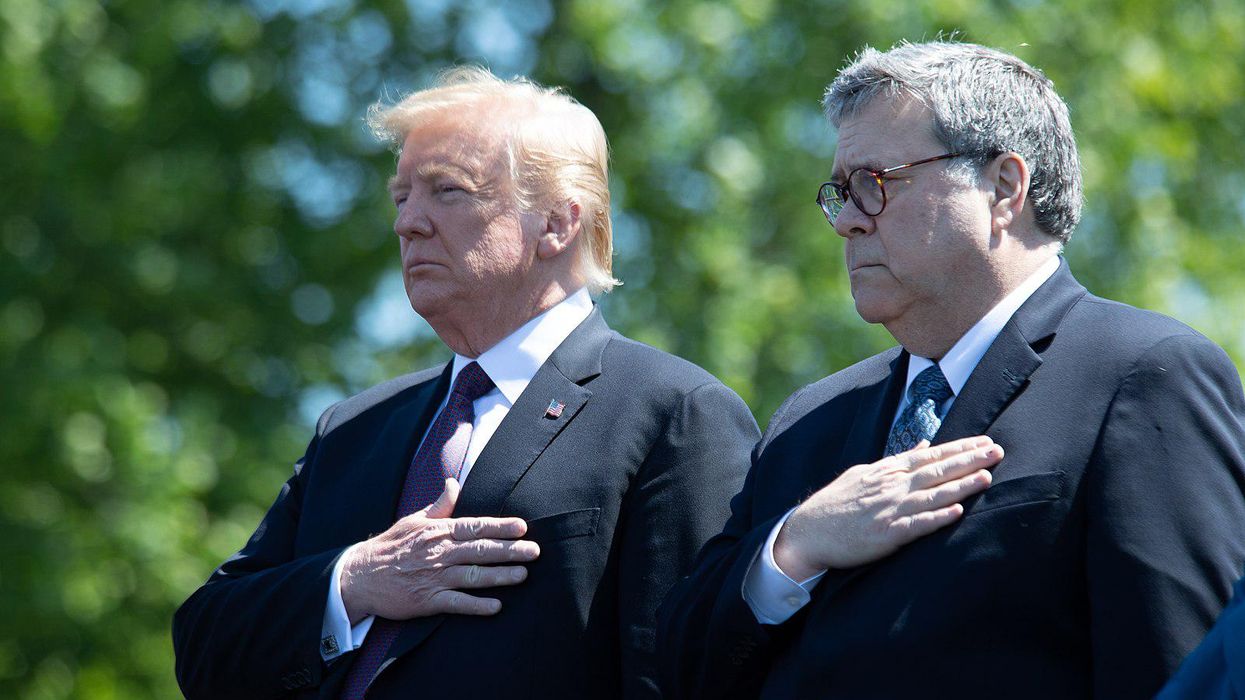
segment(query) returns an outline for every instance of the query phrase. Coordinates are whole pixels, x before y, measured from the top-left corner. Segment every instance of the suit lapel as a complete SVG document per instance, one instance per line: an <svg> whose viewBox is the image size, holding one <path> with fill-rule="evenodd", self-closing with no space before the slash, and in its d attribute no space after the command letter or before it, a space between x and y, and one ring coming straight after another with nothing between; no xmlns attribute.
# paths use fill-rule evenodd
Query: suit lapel
<svg viewBox="0 0 1245 700"><path fill-rule="evenodd" d="M592 395L591 391L580 384L600 373L600 356L608 340L610 331L596 308L567 338L541 367L510 410L477 459L464 486L455 515L501 515L506 500L524 474L558 434L570 424ZM550 415L551 401L564 405L558 416Z"/></svg>
<svg viewBox="0 0 1245 700"><path fill-rule="evenodd" d="M1016 327L1014 317L1004 327L969 377L934 438L933 443L943 443L970 436L983 434L1005 407L1026 383L1030 374L1043 362Z"/></svg>
<svg viewBox="0 0 1245 700"><path fill-rule="evenodd" d="M826 479L827 483L844 470L854 465L870 463L879 459L883 454L890 426L906 380L909 354L899 348L893 348L886 352L892 356L879 373L856 390L860 395L860 402L835 472ZM887 358L885 353L881 359L885 363Z"/></svg>
<svg viewBox="0 0 1245 700"><path fill-rule="evenodd" d="M1027 384L1029 377L1043 362L1037 348L1045 348L1068 309L1087 292L1071 275L1066 262L1061 259L1058 270L1022 305L1005 325L969 377L934 438L934 443L943 443L970 436L984 434L1003 410Z"/></svg>
<svg viewBox="0 0 1245 700"><path fill-rule="evenodd" d="M500 516L506 499L528 469L551 442L574 418L592 395L591 391L578 385L549 362L540 369L511 409L479 456L463 489L455 514L467 516L483 515ZM554 416L548 412L552 401L563 405L560 416Z"/></svg>
<svg viewBox="0 0 1245 700"><path fill-rule="evenodd" d="M455 508L455 516L501 516L507 498L533 463L562 430L566 428L592 396L592 392L582 385L601 373L601 355L612 333L596 307L551 355L541 367L501 423L473 465ZM425 640L446 617L438 616L408 620L390 648L381 670ZM549 403L555 400L564 405L559 417L548 416Z"/></svg>
<svg viewBox="0 0 1245 700"><path fill-rule="evenodd" d="M448 363L437 380L425 382L412 388L402 399L402 404L390 412L385 424L367 454L361 456L362 462L376 466L371 469L351 471L349 491L354 499L347 515L352 521L346 530L351 534L364 533L369 536L385 531L393 524L398 502L412 457L419 443L430 424L442 399L448 392L452 365Z"/></svg>
<svg viewBox="0 0 1245 700"><path fill-rule="evenodd" d="M437 409L449 390L452 362L447 364L437 379L418 384L392 400L401 402L397 407L389 411L385 424L367 453L359 457L363 463L377 465L371 469L351 471L348 476L349 482L340 487L352 495L351 508L343 514L350 522L341 530L348 538L346 545L385 531L393 524L398 502L413 455L435 415ZM336 699L351 663L344 663L341 658L330 665L330 669L319 689L319 697Z"/></svg>

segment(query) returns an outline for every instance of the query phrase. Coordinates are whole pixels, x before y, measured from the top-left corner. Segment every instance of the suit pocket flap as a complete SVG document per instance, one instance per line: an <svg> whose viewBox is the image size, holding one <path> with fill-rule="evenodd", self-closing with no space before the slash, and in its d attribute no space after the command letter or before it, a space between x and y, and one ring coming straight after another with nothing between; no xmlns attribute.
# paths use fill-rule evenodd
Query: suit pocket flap
<svg viewBox="0 0 1245 700"><path fill-rule="evenodd" d="M1026 476L995 483L979 496L976 502L967 507L965 517L1005 507L1056 500L1063 495L1066 473L1061 471Z"/></svg>
<svg viewBox="0 0 1245 700"><path fill-rule="evenodd" d="M528 534L524 537L540 544L570 538L594 534L600 517L600 508L589 508L550 515L528 520Z"/></svg>

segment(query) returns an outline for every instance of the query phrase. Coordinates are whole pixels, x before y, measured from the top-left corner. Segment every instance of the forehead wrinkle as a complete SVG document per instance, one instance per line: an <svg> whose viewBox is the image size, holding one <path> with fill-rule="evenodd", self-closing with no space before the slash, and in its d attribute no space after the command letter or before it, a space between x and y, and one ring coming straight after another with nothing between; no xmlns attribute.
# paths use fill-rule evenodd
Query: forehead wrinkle
<svg viewBox="0 0 1245 700"><path fill-rule="evenodd" d="M452 178L472 192L478 202L499 200L511 192L511 177L505 132L498 128L495 114L445 112L417 126L407 133L399 159L396 176L390 180L392 185L406 191L413 183L432 184L442 177Z"/></svg>
<svg viewBox="0 0 1245 700"><path fill-rule="evenodd" d="M854 110L845 118L839 129L840 138L832 174L844 178L851 172L860 168L878 171L937 155L933 151L925 154L926 147L919 142L927 141L930 149L938 149L942 145L934 132L933 115L922 103L909 96L901 95L891 98L878 96ZM845 142L852 153L850 162L839 158ZM847 128L850 123L868 125L862 134L859 128L852 130ZM865 145L852 148L862 139ZM844 131L850 132L846 138L841 137Z"/></svg>
<svg viewBox="0 0 1245 700"><path fill-rule="evenodd" d="M433 131L432 138L435 142L423 155L425 156L418 165L422 174L434 170L453 171L477 180L487 179L491 173L506 166L505 143L487 122L481 124L479 118L458 124L440 124Z"/></svg>
<svg viewBox="0 0 1245 700"><path fill-rule="evenodd" d="M432 160L434 161L420 163L413 168L413 174L421 180L430 181L444 175L460 175L474 181L476 177L471 169L462 167L455 163L447 161Z"/></svg>

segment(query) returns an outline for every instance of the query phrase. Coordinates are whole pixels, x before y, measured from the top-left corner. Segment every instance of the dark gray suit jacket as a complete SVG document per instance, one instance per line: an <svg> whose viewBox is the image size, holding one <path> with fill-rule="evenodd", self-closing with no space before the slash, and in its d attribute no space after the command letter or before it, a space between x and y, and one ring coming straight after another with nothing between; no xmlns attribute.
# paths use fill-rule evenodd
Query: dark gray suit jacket
<svg viewBox="0 0 1245 700"><path fill-rule="evenodd" d="M778 409L755 452L753 468L723 534L708 544L694 574L673 591L661 617L659 650L668 697L867 698L1142 698L1152 696L1209 628L1226 602L1245 556L1245 401L1237 372L1221 348L1173 319L1089 295L1063 264L1020 308L985 353L946 416L935 443L986 433L1006 449L990 489L966 502L962 520L871 565L827 573L806 607L781 626L759 625L739 593L747 567L781 514L852 466L879 460L905 382L908 355L895 348L803 388Z"/></svg>
<svg viewBox="0 0 1245 700"><path fill-rule="evenodd" d="M500 598L504 608L496 617L438 616L408 622L369 690L367 698L575 698L646 697L655 696L654 613L676 577L687 572L698 548L727 520L729 498L739 490L759 431L740 398L699 367L611 332L595 309L540 369L478 457L463 489L455 514L524 517L542 553L521 585L479 593ZM401 377L339 403L323 414L306 454L249 542L184 603L173 621L178 680L188 697L336 697L350 654L326 668L317 649L331 569L344 548L390 527L408 464L448 387L449 367ZM551 399L566 404L558 419L545 416Z"/></svg>

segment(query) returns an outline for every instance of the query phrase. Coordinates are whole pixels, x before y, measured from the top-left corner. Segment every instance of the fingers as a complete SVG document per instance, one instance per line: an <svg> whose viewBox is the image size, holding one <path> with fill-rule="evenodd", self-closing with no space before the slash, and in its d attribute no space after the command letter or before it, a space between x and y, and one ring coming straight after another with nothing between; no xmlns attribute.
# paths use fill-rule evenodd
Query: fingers
<svg viewBox="0 0 1245 700"><path fill-rule="evenodd" d="M993 440L987 436L975 436L933 446L929 446L928 441L922 440L916 447L911 450L894 455L886 459L894 460L900 465L912 470L920 468L938 461L993 444Z"/></svg>
<svg viewBox="0 0 1245 700"><path fill-rule="evenodd" d="M984 443L967 450L957 449L939 459L912 470L912 486L914 490L928 488L966 476L978 470L996 465L1005 456L1002 447L994 443L988 438L982 438ZM945 446L940 445L929 449L934 450Z"/></svg>
<svg viewBox="0 0 1245 700"><path fill-rule="evenodd" d="M965 499L986 489L992 481L992 473L985 469L979 469L970 474L936 486L909 494L897 507L896 512L902 516L914 515L918 513L936 511L961 502Z"/></svg>
<svg viewBox="0 0 1245 700"><path fill-rule="evenodd" d="M488 564L530 561L536 559L541 551L535 542L523 540L508 540L478 539L467 542L455 543L447 548L444 561L450 564Z"/></svg>
<svg viewBox="0 0 1245 700"><path fill-rule="evenodd" d="M526 522L519 518L513 517L496 518L490 517L471 517L452 519L450 533L453 539L461 541L466 541L484 538L512 539L523 536L527 530Z"/></svg>
<svg viewBox="0 0 1245 700"><path fill-rule="evenodd" d="M423 510L424 515L429 518L451 518L460 491L460 487L456 479L447 477L443 491L434 503Z"/></svg>
<svg viewBox="0 0 1245 700"><path fill-rule="evenodd" d="M956 503L942 508L913 514L901 517L892 522L889 529L894 537L894 543L901 546L927 535L956 521L962 516L964 510L962 504Z"/></svg>
<svg viewBox="0 0 1245 700"><path fill-rule="evenodd" d="M523 582L527 576L527 569L522 566L483 566L472 564L451 567L445 570L442 581L447 588L458 589L484 588L513 585Z"/></svg>
<svg viewBox="0 0 1245 700"><path fill-rule="evenodd" d="M431 598L430 614L442 613L485 616L496 614L501 608L500 600L489 598L480 598L454 590L444 590L437 593Z"/></svg>

